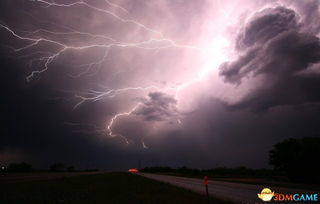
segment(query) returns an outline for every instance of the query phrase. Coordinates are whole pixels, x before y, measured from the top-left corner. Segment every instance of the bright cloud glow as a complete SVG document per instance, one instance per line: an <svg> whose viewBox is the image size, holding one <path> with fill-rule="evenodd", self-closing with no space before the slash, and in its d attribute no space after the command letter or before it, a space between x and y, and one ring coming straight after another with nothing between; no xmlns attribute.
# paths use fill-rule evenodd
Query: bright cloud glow
<svg viewBox="0 0 320 204"><path fill-rule="evenodd" d="M227 49L230 45L230 42L226 38L222 36L219 36L215 38L205 47L204 52L205 64L204 66L199 73L198 77L200 78L204 78L207 74L211 72L212 70L217 69L220 64L228 59Z"/></svg>

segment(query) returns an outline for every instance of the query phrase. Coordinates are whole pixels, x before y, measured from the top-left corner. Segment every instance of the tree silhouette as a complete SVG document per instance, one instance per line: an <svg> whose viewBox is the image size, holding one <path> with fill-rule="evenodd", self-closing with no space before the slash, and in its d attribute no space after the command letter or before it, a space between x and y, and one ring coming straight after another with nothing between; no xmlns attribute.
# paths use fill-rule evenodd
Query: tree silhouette
<svg viewBox="0 0 320 204"><path fill-rule="evenodd" d="M319 177L320 169L319 161L320 155L320 137L307 137L309 138L295 139L287 139L279 143L275 144L273 148L269 153L269 163L274 166L275 169L282 170L287 173L290 180L298 182L320 183L320 175Z"/></svg>
<svg viewBox="0 0 320 204"><path fill-rule="evenodd" d="M63 163L54 163L54 164L50 166L50 170L54 172L60 172L65 171L65 167Z"/></svg>
<svg viewBox="0 0 320 204"><path fill-rule="evenodd" d="M12 163L8 166L7 171L10 172L31 172L33 170L32 165L24 162L20 163Z"/></svg>
<svg viewBox="0 0 320 204"><path fill-rule="evenodd" d="M73 166L69 166L67 169L68 172L75 172L75 167Z"/></svg>

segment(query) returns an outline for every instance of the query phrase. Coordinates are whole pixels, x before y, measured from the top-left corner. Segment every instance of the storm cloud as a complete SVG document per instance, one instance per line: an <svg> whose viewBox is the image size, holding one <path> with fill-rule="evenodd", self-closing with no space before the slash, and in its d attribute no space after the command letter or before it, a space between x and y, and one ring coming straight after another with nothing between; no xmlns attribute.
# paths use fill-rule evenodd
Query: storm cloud
<svg viewBox="0 0 320 204"><path fill-rule="evenodd" d="M224 63L220 68L220 74L224 79L228 83L240 84L244 78L250 79L260 76L263 86L250 93L240 102L234 105L234 107L248 107L257 110L267 109L273 106L291 104L300 104L314 102L318 102L319 98L319 94L311 84L315 86L319 84L319 75L316 74L311 76L300 74L316 64L320 62L320 42L319 38L311 33L306 32L302 32L303 24L298 25L299 20L298 15L293 10L281 7L275 8L268 8L254 15L240 33L237 38L237 45L236 49L241 53L237 60Z"/></svg>
<svg viewBox="0 0 320 204"><path fill-rule="evenodd" d="M178 114L177 105L177 101L172 96L159 92L153 92L148 94L148 98L143 100L142 99L142 104L132 113L139 116L142 116L144 120L151 121L163 121L171 118L172 117L176 117Z"/></svg>
<svg viewBox="0 0 320 204"><path fill-rule="evenodd" d="M163 165L208 168L227 166L267 167L268 152L275 143L290 137L297 138L320 134L320 95L318 89L320 82L319 1L279 0L263 0L259 1L243 0L224 1L198 0L147 0L115 0L109 1L99 0L37 1L3 0L0 4L0 79L1 86L0 123L0 164L23 161L29 162L40 168L46 168L54 162L62 162L81 168L96 168L119 170L135 167L141 162L142 166Z"/></svg>

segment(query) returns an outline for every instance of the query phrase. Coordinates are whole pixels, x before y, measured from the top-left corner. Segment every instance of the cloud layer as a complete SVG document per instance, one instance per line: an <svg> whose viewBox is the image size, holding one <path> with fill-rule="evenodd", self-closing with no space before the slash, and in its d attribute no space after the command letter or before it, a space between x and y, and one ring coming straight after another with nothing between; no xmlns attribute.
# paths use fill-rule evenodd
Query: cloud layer
<svg viewBox="0 0 320 204"><path fill-rule="evenodd" d="M0 4L0 63L1 90L0 119L0 164L15 161L26 161L45 168L58 161L85 168L97 167L116 170L137 166L140 159L142 166L155 165L187 166L201 168L244 165L258 168L267 166L268 151L273 144L289 137L301 137L320 134L320 93L320 46L319 42L320 24L319 1L279 0L268 1L235 0L225 1L198 0L162 1L125 0L113 1L93 0L82 1L70 0L59 6L36 1L2 0ZM32 73L33 77L27 83L26 78ZM229 59L217 67L221 59Z"/></svg>
<svg viewBox="0 0 320 204"><path fill-rule="evenodd" d="M312 76L300 74L316 64L320 62L320 39L311 33L303 31L304 22L300 22L298 15L294 10L280 7L274 8L267 8L255 14L240 32L237 38L236 48L240 53L238 58L234 61L224 63L220 68L220 74L224 79L228 83L240 84L244 78L250 79L251 78L259 77L263 84L261 87L250 93L242 101L235 105L238 107L248 107L253 109L262 110L279 105L308 103L309 102L318 102L319 95L312 86L318 84L319 75L313 74Z"/></svg>
<svg viewBox="0 0 320 204"><path fill-rule="evenodd" d="M143 120L152 121L162 121L167 120L178 115L177 104L177 100L172 97L172 96L159 92L152 92L148 94L148 98L143 100L142 99L142 103L133 113L133 114L144 117L143 118Z"/></svg>

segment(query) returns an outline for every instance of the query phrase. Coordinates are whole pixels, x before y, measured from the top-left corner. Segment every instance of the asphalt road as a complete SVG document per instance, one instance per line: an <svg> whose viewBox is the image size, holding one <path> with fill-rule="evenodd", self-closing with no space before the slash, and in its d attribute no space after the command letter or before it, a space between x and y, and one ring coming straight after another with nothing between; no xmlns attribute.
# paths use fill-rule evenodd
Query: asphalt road
<svg viewBox="0 0 320 204"><path fill-rule="evenodd" d="M263 188L267 187L269 188L277 193L293 193L291 194L300 193L316 193L320 194L320 192L312 191L308 191L300 189L293 189L278 187L248 184L236 183L229 182L215 181L210 180L208 185L209 193L212 196L223 200L230 201L236 203L244 203L248 204L259 203L264 203L257 197L257 193L260 193ZM202 179L191 178L172 176L153 174L139 173L139 175L155 180L171 184L197 192L205 194L205 187Z"/></svg>

